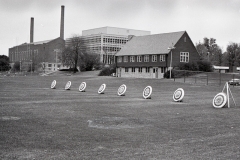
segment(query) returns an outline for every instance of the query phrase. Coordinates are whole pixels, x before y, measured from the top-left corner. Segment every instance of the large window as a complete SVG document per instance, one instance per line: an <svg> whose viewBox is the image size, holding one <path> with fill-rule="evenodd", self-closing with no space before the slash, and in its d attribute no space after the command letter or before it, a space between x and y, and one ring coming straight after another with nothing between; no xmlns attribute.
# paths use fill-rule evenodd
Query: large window
<svg viewBox="0 0 240 160"><path fill-rule="evenodd" d="M189 61L189 52L180 52L180 62L184 62L188 63Z"/></svg>
<svg viewBox="0 0 240 160"><path fill-rule="evenodd" d="M135 56L130 56L130 62L135 62Z"/></svg>
<svg viewBox="0 0 240 160"><path fill-rule="evenodd" d="M139 73L142 73L142 67L139 67L138 70Z"/></svg>
<svg viewBox="0 0 240 160"><path fill-rule="evenodd" d="M120 55L118 58L118 62L122 62L122 57Z"/></svg>
<svg viewBox="0 0 240 160"><path fill-rule="evenodd" d="M152 62L157 62L157 55L152 55Z"/></svg>
<svg viewBox="0 0 240 160"><path fill-rule="evenodd" d="M144 58L144 62L149 62L149 55L145 55Z"/></svg>
<svg viewBox="0 0 240 160"><path fill-rule="evenodd" d="M135 72L135 68L133 66L132 68L132 72Z"/></svg>
<svg viewBox="0 0 240 160"><path fill-rule="evenodd" d="M124 62L128 62L128 56L124 56Z"/></svg>
<svg viewBox="0 0 240 160"><path fill-rule="evenodd" d="M142 62L142 56L140 55L141 56L137 56L137 62Z"/></svg>
<svg viewBox="0 0 240 160"><path fill-rule="evenodd" d="M146 73L149 73L150 71L150 67L146 67Z"/></svg>
<svg viewBox="0 0 240 160"><path fill-rule="evenodd" d="M125 72L128 72L128 68L125 68Z"/></svg>
<svg viewBox="0 0 240 160"><path fill-rule="evenodd" d="M164 62L165 60L165 55L160 55L160 62Z"/></svg>

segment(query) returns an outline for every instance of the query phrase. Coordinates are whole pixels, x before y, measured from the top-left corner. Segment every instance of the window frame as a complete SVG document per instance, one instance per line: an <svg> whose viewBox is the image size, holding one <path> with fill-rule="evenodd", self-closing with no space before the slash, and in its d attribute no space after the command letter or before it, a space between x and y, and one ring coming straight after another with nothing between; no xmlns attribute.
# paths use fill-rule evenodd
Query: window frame
<svg viewBox="0 0 240 160"><path fill-rule="evenodd" d="M180 62L187 63L189 63L189 52L180 52Z"/></svg>
<svg viewBox="0 0 240 160"><path fill-rule="evenodd" d="M146 67L145 69L147 69L145 71L146 73L150 73L150 67Z"/></svg>
<svg viewBox="0 0 240 160"><path fill-rule="evenodd" d="M130 62L135 62L135 56L130 56Z"/></svg>
<svg viewBox="0 0 240 160"><path fill-rule="evenodd" d="M128 62L128 56L124 56L124 62Z"/></svg>
<svg viewBox="0 0 240 160"><path fill-rule="evenodd" d="M166 56L164 54L159 56L159 61L161 62L165 62L166 58Z"/></svg>
<svg viewBox="0 0 240 160"><path fill-rule="evenodd" d="M118 62L121 63L122 61L122 56L119 56L118 58Z"/></svg>
<svg viewBox="0 0 240 160"><path fill-rule="evenodd" d="M144 55L144 62L149 62L149 55Z"/></svg>
<svg viewBox="0 0 240 160"><path fill-rule="evenodd" d="M152 62L157 62L157 55L152 55Z"/></svg>
<svg viewBox="0 0 240 160"><path fill-rule="evenodd" d="M137 62L142 62L142 55L138 55L137 58Z"/></svg>

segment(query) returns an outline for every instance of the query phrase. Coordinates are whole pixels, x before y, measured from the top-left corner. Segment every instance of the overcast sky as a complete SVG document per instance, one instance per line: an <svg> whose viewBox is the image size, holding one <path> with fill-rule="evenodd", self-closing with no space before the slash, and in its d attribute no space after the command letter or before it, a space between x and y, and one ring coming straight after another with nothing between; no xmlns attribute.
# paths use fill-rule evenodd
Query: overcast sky
<svg viewBox="0 0 240 160"><path fill-rule="evenodd" d="M204 37L215 38L218 45L225 51L227 45L231 42L240 43L240 0L0 0L0 55L4 54L8 56L8 48L21 44L25 42L30 42L30 19L34 16L34 41L42 41L56 38L60 36L60 25L61 5L65 5L65 38L69 38L75 34L81 35L83 29L84 30L107 26L151 31L151 34L155 34L182 31L187 31L194 44L200 41L202 42Z"/></svg>

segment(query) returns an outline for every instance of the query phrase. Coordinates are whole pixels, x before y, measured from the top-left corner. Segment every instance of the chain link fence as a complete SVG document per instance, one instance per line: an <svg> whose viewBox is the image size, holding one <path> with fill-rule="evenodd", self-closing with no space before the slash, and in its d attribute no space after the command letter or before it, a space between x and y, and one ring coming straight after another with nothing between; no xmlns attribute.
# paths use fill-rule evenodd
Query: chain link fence
<svg viewBox="0 0 240 160"><path fill-rule="evenodd" d="M240 79L240 74L238 73L228 73L210 72L193 71L185 70L173 70L174 77L174 81L179 82L194 84L203 85L216 85L220 86L233 79Z"/></svg>

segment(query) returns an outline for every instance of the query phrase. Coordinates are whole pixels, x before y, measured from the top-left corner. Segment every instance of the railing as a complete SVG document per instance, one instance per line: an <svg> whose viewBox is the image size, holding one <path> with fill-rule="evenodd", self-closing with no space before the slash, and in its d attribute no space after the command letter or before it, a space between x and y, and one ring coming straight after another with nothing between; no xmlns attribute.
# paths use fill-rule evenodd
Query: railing
<svg viewBox="0 0 240 160"><path fill-rule="evenodd" d="M240 74L238 73L228 73L210 72L193 71L183 70L173 70L174 77L174 81L179 82L189 83L194 84L211 85L218 85L220 86L233 79L240 79Z"/></svg>

